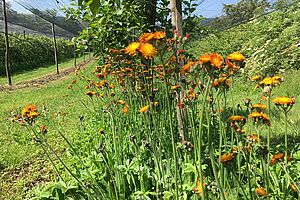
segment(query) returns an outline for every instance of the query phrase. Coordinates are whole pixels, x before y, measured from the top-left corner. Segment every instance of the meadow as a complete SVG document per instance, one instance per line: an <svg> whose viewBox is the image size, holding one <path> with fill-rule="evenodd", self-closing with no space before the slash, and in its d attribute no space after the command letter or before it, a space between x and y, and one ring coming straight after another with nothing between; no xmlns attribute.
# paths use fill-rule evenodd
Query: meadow
<svg viewBox="0 0 300 200"><path fill-rule="evenodd" d="M3 132L1 161L4 171L1 182L4 198L29 198L34 196L38 199L63 198L92 199L257 199L263 198L274 199L297 199L299 183L299 124L297 99L299 95L297 79L299 73L296 69L277 74L249 76L242 72L247 69L247 58L237 51L227 55L212 54L192 55L184 50L188 37L177 36L167 39L164 32L142 34L138 42L133 42L123 50L111 49L109 54L97 63L91 62L84 69L76 70L75 74L37 88L1 92L1 100Z"/></svg>

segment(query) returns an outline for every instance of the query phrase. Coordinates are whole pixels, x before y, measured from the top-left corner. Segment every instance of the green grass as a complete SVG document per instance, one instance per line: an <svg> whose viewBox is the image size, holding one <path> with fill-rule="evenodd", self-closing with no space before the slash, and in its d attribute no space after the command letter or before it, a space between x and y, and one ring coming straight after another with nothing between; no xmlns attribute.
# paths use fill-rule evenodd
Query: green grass
<svg viewBox="0 0 300 200"><path fill-rule="evenodd" d="M26 178L25 182L22 178L16 178L17 182L13 184L9 182L5 178L0 176L0 198L11 199L23 199L26 190L24 189L29 182L34 181L39 174L38 170L40 163L34 162L39 159L46 160L48 167L50 162L43 156L41 148L34 140L34 136L25 128L9 121L9 119L12 113L17 113L26 105L30 103L37 105L37 106L40 111L44 104L50 112L50 113L59 125L64 128L63 132L67 135L71 132L76 130L79 119L79 113L84 109L78 103L83 96L84 95L79 96L76 94L80 93L79 87L74 87L75 92L68 90L68 86L76 76L72 73L71 75L55 81L37 88L28 88L20 90L10 91L4 91L0 92L0 126L2 127L0 133L0 172L4 167L6 172L12 173L19 168L23 168L24 163L28 162L32 162L32 168L37 170L31 170L32 175L22 175ZM48 139L58 150L64 147L59 143L61 142L53 128L49 127ZM37 78L51 72L51 68L43 68L29 73L31 78ZM66 68L72 66L73 61L69 61L61 65L62 68ZM25 73L24 75L17 75L16 79L21 81L23 76L29 81L29 77ZM6 185L10 185L10 192L1 190ZM86 67L95 66L95 61L91 61ZM52 171L52 166L46 171ZM1 197L5 194L9 196Z"/></svg>
<svg viewBox="0 0 300 200"><path fill-rule="evenodd" d="M54 74L56 73L56 69L55 65L47 65L49 66L45 66L30 70L22 72L23 73L17 73L13 75L12 76L12 80L13 84L17 84L20 82L28 81L40 77L50 74ZM72 66L73 66L74 59L70 59L67 61L63 62L59 64L59 70L63 70ZM7 78L2 76L1 78L0 76L0 85L3 84L7 84ZM84 59L84 57L81 57L77 59L77 63L82 62Z"/></svg>

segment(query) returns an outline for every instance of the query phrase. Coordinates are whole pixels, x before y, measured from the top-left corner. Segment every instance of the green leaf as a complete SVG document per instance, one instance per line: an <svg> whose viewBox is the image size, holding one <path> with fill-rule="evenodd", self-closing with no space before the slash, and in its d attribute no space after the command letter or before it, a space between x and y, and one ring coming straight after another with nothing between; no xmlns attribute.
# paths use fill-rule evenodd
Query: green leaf
<svg viewBox="0 0 300 200"><path fill-rule="evenodd" d="M100 0L92 0L91 5L90 3L90 8L91 12L95 15L98 10L100 6Z"/></svg>

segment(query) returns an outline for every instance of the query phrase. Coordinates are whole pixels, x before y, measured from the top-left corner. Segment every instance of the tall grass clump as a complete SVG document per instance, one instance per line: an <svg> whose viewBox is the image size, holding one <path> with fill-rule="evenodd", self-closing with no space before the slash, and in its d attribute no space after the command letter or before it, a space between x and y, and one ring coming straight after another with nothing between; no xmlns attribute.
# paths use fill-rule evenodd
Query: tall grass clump
<svg viewBox="0 0 300 200"><path fill-rule="evenodd" d="M273 111L272 102L284 111L286 127L288 124L288 112L295 102L294 98L287 97L273 98L273 93L283 80L279 75L251 77L257 84L257 88L261 88L263 92L262 102L255 102L245 97L244 104L234 103L232 87L235 77L245 65L245 56L238 52L233 52L224 58L216 52L195 57L183 49L190 35L183 37L175 33L173 38L166 38L165 32L143 33L139 39L121 50L112 49L96 68L93 77L87 77L78 71L78 80L74 80L68 89L79 87L78 81L86 82L86 87L80 89L86 98L80 102L86 110L86 119L80 118L82 125L77 134L80 140L73 142L63 134L63 129L54 124L64 142L68 144L69 160L64 159L53 150L47 141L47 134L37 127L42 125L43 120L51 121L46 112L37 112L36 107L27 107L19 114L14 116L14 120L28 127L36 136L49 159L59 160L62 167L56 169L59 175L63 174L62 169L66 170L69 177L65 183L73 183L76 189L70 190L65 187L54 185L43 190L43 196L52 197L62 195L84 199L235 199L289 199L298 198L299 185L298 160L292 156L297 153L297 146L290 146L286 134L284 143L272 144L272 127Z"/></svg>

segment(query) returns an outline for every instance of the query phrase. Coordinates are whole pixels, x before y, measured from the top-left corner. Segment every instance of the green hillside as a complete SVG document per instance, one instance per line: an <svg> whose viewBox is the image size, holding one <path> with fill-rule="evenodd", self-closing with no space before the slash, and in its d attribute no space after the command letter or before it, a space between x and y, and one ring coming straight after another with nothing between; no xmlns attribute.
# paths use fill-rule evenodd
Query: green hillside
<svg viewBox="0 0 300 200"><path fill-rule="evenodd" d="M236 51L240 51L249 57L245 68L250 72L260 70L264 73L267 72L293 68L294 69L299 69L300 67L299 63L300 59L299 55L300 53L300 7L293 6L288 12L276 11L264 16L255 19L247 23L240 25L219 33L209 35L209 36L202 39L191 44L191 52L197 55L209 52L217 52L223 55L227 55L231 52Z"/></svg>

